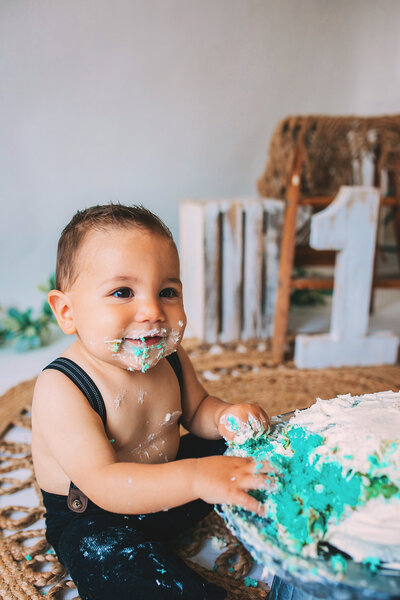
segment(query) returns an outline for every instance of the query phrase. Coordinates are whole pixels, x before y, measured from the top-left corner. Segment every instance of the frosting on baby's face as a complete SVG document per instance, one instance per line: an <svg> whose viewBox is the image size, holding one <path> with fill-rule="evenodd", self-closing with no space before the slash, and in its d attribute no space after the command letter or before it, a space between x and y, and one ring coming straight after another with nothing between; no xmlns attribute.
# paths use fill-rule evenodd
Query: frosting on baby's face
<svg viewBox="0 0 400 600"><path fill-rule="evenodd" d="M155 328L149 331L142 330L118 339L105 340L106 345L109 347L113 355L127 364L127 369L131 371L140 371L144 373L154 366L164 357L174 352L182 338L184 327L184 322L180 319L176 326L169 329L162 327Z"/></svg>

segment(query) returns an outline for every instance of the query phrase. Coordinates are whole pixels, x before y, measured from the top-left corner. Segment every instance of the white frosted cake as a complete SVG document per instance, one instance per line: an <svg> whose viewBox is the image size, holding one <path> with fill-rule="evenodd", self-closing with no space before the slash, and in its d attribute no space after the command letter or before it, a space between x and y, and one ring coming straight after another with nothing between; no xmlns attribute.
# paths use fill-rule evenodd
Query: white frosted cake
<svg viewBox="0 0 400 600"><path fill-rule="evenodd" d="M269 460L279 473L276 486L271 492L255 491L251 493L266 505L266 517L262 519L238 508L230 510L228 520L239 524L242 540L246 537L247 545L262 547L264 543L275 544L293 554L308 558L324 557L336 571L346 572L348 560L366 565L372 572L382 566L400 570L400 393L383 392L354 397L347 395L330 400L318 400L308 409L296 412L288 422L274 424L270 434L231 446L227 453L242 456L252 456L256 461Z"/></svg>

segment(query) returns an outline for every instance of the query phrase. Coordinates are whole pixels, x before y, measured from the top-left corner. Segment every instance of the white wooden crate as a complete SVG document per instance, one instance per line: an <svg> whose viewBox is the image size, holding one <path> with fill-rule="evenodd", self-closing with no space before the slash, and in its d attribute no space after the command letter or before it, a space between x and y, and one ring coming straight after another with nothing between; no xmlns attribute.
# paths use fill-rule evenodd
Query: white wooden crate
<svg viewBox="0 0 400 600"><path fill-rule="evenodd" d="M285 202L275 199L241 198L232 200L224 199L204 201L184 200L180 206L180 248L185 307L188 318L188 329L191 335L208 343L223 342L271 337L274 317L279 265L279 251Z"/></svg>

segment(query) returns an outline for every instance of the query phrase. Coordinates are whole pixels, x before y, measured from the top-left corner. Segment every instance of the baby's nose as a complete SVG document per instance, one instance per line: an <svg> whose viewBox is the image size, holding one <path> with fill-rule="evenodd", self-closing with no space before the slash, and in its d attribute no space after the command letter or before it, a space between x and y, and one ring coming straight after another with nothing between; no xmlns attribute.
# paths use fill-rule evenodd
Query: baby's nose
<svg viewBox="0 0 400 600"><path fill-rule="evenodd" d="M141 303L137 310L136 315L136 321L140 322L149 321L153 322L162 321L165 319L164 313L160 304L157 300L146 300Z"/></svg>

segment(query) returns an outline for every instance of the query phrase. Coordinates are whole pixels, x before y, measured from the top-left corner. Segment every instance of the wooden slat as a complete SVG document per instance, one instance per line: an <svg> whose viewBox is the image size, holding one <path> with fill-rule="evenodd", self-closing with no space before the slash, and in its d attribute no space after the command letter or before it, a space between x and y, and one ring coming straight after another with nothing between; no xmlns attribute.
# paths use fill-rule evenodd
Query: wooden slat
<svg viewBox="0 0 400 600"><path fill-rule="evenodd" d="M279 262L279 252L285 202L280 200L259 198L212 199L206 202L192 201L182 201L180 211L181 233L181 259L185 301L191 334L208 343L225 342L271 336L276 299ZM264 213L268 214L268 223L264 230Z"/></svg>
<svg viewBox="0 0 400 600"><path fill-rule="evenodd" d="M222 237L222 323L220 334L220 342L226 342L235 339L240 339L241 330L242 262L242 205L238 202L223 204Z"/></svg>
<svg viewBox="0 0 400 600"><path fill-rule="evenodd" d="M303 266L311 266L315 265L324 266L333 265L335 262L336 252L329 250L324 250L318 251L311 248L307 246L297 246L296 250L294 263L296 267Z"/></svg>
<svg viewBox="0 0 400 600"><path fill-rule="evenodd" d="M299 278L297 279L292 279L291 284L291 289L295 289L302 290L306 289L313 290L328 290L333 289L333 278ZM400 289L400 278L398 277L376 277L373 281L373 288Z"/></svg>
<svg viewBox="0 0 400 600"><path fill-rule="evenodd" d="M389 277L388 276L382 277L376 277L373 282L373 287L380 288L389 288L400 289L400 279L398 275L397 276Z"/></svg>
<svg viewBox="0 0 400 600"><path fill-rule="evenodd" d="M247 340L260 336L262 321L261 307L262 301L262 288L263 276L262 272L264 264L263 255L264 250L263 221L264 208L262 203L258 201L243 202L243 208L245 216L244 239L244 259L243 282L243 320L242 339Z"/></svg>
<svg viewBox="0 0 400 600"><path fill-rule="evenodd" d="M322 196L320 197L303 197L299 199L299 205L319 207L319 208L323 208L329 205L332 201L334 197L332 196Z"/></svg>
<svg viewBox="0 0 400 600"><path fill-rule="evenodd" d="M215 343L218 341L220 332L221 296L221 253L220 226L219 217L221 210L220 206L218 202L207 202L204 208L204 255L202 259L205 271L204 282L204 289L198 288L198 294L204 294L205 314L205 325L202 339L209 343Z"/></svg>
<svg viewBox="0 0 400 600"><path fill-rule="evenodd" d="M284 202L271 199L264 200L264 210L266 214L266 228L264 244L265 260L265 310L263 316L261 336L265 338L270 338L273 336L274 320L277 299L279 267L279 260L282 232L284 213Z"/></svg>
<svg viewBox="0 0 400 600"><path fill-rule="evenodd" d="M327 289L329 290L333 289L333 278L299 278L297 279L292 279L290 285L291 289L296 290L302 290L306 289L311 290L323 290Z"/></svg>
<svg viewBox="0 0 400 600"><path fill-rule="evenodd" d="M333 201L334 196L316 196L314 197L303 197L299 199L299 205L310 205L321 209L329 205ZM385 196L380 198L380 204L387 206L399 206L399 199L395 196Z"/></svg>

